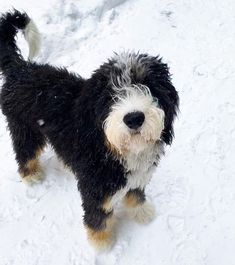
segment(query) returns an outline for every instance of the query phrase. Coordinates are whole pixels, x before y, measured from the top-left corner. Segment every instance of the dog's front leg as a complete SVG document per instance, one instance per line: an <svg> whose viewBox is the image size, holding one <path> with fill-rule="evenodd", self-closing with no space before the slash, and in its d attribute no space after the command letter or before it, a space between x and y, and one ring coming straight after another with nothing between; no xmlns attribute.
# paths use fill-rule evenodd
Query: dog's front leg
<svg viewBox="0 0 235 265"><path fill-rule="evenodd" d="M143 189L140 189L136 188L138 189L133 189L129 190L125 197L123 201L125 206L128 211L129 216L134 219L139 223L146 224L150 222L154 219L155 215L155 209L154 205L150 202L146 200L145 193Z"/></svg>
<svg viewBox="0 0 235 265"><path fill-rule="evenodd" d="M91 244L96 250L101 251L109 250L111 248L114 241L114 219L113 212L112 210L108 212L101 206L103 205L98 206L97 207L94 202L93 206L91 203L89 207L84 207L85 212L84 217L84 223L87 231L87 235L88 239Z"/></svg>

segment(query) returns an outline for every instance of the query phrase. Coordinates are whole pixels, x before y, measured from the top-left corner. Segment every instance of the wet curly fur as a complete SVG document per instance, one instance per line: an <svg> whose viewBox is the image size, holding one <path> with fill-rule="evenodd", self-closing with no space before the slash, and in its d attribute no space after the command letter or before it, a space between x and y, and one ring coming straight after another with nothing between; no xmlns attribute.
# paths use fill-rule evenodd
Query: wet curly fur
<svg viewBox="0 0 235 265"><path fill-rule="evenodd" d="M141 84L148 88L151 97L157 99L158 108L164 112L164 128L161 134L161 138L156 141L157 145L163 148L165 144L171 144L173 136L173 121L178 109L178 95L171 82L168 68L159 57L153 57L146 54L127 53L115 56L98 68L89 79L84 79L80 76L69 72L65 69L52 66L48 64L40 64L24 60L16 46L15 37L18 29L24 31L31 20L25 13L15 11L4 15L0 21L0 66L4 79L0 100L2 111L7 120L20 173L23 178L39 170L36 160L47 142L51 144L56 153L61 159L74 173L78 181L78 188L81 193L84 211L84 223L94 244L100 246L110 236L107 230L108 223L113 213L113 205L107 208L107 204L119 190L124 190L128 182L128 177L131 173L120 158L107 141L103 126L105 121L109 115L111 107L114 103L118 86L131 86ZM131 195L131 205L143 205L145 201L144 188L130 185L126 197ZM157 151L153 160L153 166L157 164L161 153Z"/></svg>

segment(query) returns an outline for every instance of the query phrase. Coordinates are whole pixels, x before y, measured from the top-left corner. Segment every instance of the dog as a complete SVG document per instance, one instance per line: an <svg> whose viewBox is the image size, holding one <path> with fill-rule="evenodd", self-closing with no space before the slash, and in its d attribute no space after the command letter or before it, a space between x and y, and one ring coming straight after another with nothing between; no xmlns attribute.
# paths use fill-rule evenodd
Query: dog
<svg viewBox="0 0 235 265"><path fill-rule="evenodd" d="M58 156L69 169L75 174L81 195L84 212L84 222L89 240L93 246L100 250L110 249L114 242L114 208L117 203L122 201L128 212L135 220L141 223L149 223L153 218L155 213L153 204L146 200L145 189L164 151L165 145L170 145L174 136L173 123L178 111L179 101L178 93L172 84L168 67L159 56L130 52L115 53L108 61L95 70L89 79L84 79L79 75L69 72L63 68L59 68L46 64L39 64L32 61L39 51L40 45L40 34L33 20L25 13L14 10L3 15L0 20L0 67L4 80L0 96L1 109L6 118L12 141L19 172L24 182L33 183L43 180L43 176L39 161L39 157L48 141ZM15 38L18 30L22 31L29 45L29 61L24 60L16 44Z"/></svg>

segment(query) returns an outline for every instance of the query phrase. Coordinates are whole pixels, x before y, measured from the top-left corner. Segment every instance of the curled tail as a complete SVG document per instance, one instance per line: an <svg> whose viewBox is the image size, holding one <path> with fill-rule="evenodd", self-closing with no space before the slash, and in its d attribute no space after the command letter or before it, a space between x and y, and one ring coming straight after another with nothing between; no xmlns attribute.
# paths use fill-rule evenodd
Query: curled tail
<svg viewBox="0 0 235 265"><path fill-rule="evenodd" d="M23 33L25 38L28 43L29 47L29 59L31 59L37 55L40 49L41 37L36 25L34 23L28 16L26 13L22 13L16 10L12 11L14 12L9 12L3 15L0 19L0 70L4 71L13 64L20 60L24 60L23 59L16 44L15 36L20 29Z"/></svg>

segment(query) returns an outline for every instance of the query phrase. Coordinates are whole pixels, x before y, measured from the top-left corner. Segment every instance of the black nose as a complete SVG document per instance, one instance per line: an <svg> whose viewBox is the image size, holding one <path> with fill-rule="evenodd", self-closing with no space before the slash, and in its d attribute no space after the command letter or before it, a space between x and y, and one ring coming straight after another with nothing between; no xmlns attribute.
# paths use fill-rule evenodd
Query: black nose
<svg viewBox="0 0 235 265"><path fill-rule="evenodd" d="M143 123L145 119L145 116L143 112L137 111L136 112L132 112L125 115L123 119L124 123L131 129L138 129Z"/></svg>

